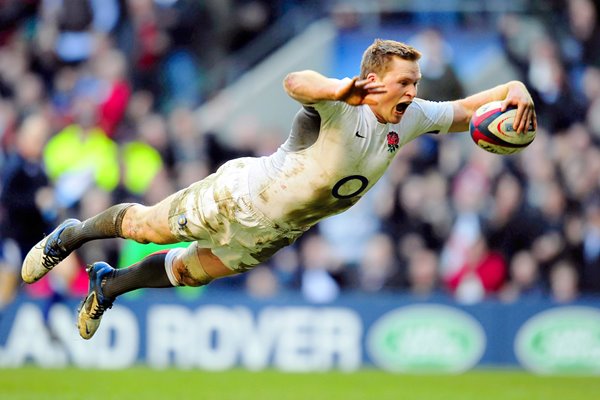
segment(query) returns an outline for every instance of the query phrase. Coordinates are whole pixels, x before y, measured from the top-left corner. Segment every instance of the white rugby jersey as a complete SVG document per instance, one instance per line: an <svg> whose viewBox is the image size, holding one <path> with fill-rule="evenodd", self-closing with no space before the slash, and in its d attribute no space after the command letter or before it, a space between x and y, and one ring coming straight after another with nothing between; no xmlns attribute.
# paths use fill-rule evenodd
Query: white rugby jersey
<svg viewBox="0 0 600 400"><path fill-rule="evenodd" d="M249 174L249 187L254 206L268 218L282 228L305 229L324 218L344 211L357 202L382 176L403 145L425 133L447 133L453 119L452 105L448 102L432 102L416 98L408 108L398 124L381 124L368 105L352 106L340 101L326 101L303 107L296 115L290 135L284 144L272 155L260 158L251 168Z"/></svg>

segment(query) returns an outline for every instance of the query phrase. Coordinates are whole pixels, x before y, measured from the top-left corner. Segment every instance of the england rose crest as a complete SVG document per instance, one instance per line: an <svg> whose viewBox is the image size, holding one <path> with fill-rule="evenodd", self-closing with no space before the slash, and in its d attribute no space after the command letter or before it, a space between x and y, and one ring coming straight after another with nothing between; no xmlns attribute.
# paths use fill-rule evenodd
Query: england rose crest
<svg viewBox="0 0 600 400"><path fill-rule="evenodd" d="M392 153L396 151L399 147L399 137L397 133L392 131L387 134L387 141L388 151Z"/></svg>

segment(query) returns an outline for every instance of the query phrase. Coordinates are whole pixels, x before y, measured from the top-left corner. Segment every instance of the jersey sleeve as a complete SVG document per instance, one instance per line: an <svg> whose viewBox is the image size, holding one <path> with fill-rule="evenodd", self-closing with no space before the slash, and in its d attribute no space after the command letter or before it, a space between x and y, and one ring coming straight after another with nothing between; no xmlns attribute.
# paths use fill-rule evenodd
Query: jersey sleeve
<svg viewBox="0 0 600 400"><path fill-rule="evenodd" d="M409 108L409 112L402 121L409 125L405 127L416 137L426 133L435 134L446 134L451 126L454 116L453 106L451 102L437 102L420 99L415 99Z"/></svg>
<svg viewBox="0 0 600 400"><path fill-rule="evenodd" d="M323 101L318 103L315 103L309 106L315 109L318 113L322 121L328 121L332 116L336 115L342 115L351 112L354 107L347 104L347 103L340 101Z"/></svg>
<svg viewBox="0 0 600 400"><path fill-rule="evenodd" d="M321 120L328 120L332 115L337 114L343 114L347 112L351 112L355 107L348 104L342 101L332 101L328 100L326 101L322 101L308 105L307 106L315 109L319 113ZM346 81L350 80L350 78L345 78L341 81Z"/></svg>

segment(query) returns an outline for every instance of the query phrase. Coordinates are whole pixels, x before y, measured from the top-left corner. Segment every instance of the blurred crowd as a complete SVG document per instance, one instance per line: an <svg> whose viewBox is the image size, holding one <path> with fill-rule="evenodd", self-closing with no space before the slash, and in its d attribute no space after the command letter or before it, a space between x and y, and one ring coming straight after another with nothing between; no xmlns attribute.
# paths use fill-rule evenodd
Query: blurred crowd
<svg viewBox="0 0 600 400"><path fill-rule="evenodd" d="M495 156L477 148L465 135L423 137L404 147L386 176L350 211L320 223L292 246L279 251L270 261L241 276L213 282L204 291L243 290L258 298L270 298L288 290L299 292L310 302L330 302L343 292L410 294L422 299L441 296L468 304L490 299L512 302L522 299L549 299L564 303L600 293L600 31L598 3L591 0L553 1L543 12L494 15L502 47L517 76L527 84L535 98L538 121L537 140L523 152L512 156ZM21 291L40 297L80 295L86 291L85 263L101 260L120 266L131 264L157 247L115 239L88 243L36 285L20 285L19 269L25 252L66 217L87 218L118 202L131 201L152 204L208 174L229 158L270 153L279 145L284 132L272 132L252 119L240 127L236 143L222 141L219 132L200 133L194 109L219 89L218 82L206 83L206 74L226 56L250 43L287 9L302 1L216 0L0 0L0 167L1 173L0 308ZM423 51L421 97L433 100L455 99L467 94L455 70L449 44L437 29L418 29L410 41ZM331 14L342 29L349 29L348 14Z"/></svg>

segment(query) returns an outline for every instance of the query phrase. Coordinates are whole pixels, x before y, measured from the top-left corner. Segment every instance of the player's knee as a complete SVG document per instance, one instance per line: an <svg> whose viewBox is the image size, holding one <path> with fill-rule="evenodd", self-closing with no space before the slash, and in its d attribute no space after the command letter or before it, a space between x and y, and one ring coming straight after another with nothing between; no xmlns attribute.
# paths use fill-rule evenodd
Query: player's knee
<svg viewBox="0 0 600 400"><path fill-rule="evenodd" d="M202 271L190 271L190 269L184 266L183 266L178 270L180 278L179 279L182 284L186 286L197 287L206 285L214 279Z"/></svg>
<svg viewBox="0 0 600 400"><path fill-rule="evenodd" d="M126 213L124 213L122 217L121 228L123 235L125 238L134 240L139 243L148 243L148 242L144 235L144 227L145 215L144 210L148 208L140 204L133 204L128 208Z"/></svg>
<svg viewBox="0 0 600 400"><path fill-rule="evenodd" d="M167 222L163 220L157 212L155 208L146 206L139 204L134 204L127 213L123 221L123 229L126 237L143 244L152 243L168 243L172 242Z"/></svg>
<svg viewBox="0 0 600 400"><path fill-rule="evenodd" d="M190 260L182 257L185 253L180 253L180 255L174 260L173 265L174 274L178 282L183 285L194 287L203 286L211 282L213 278L205 272L202 266L198 261L190 262Z"/></svg>

